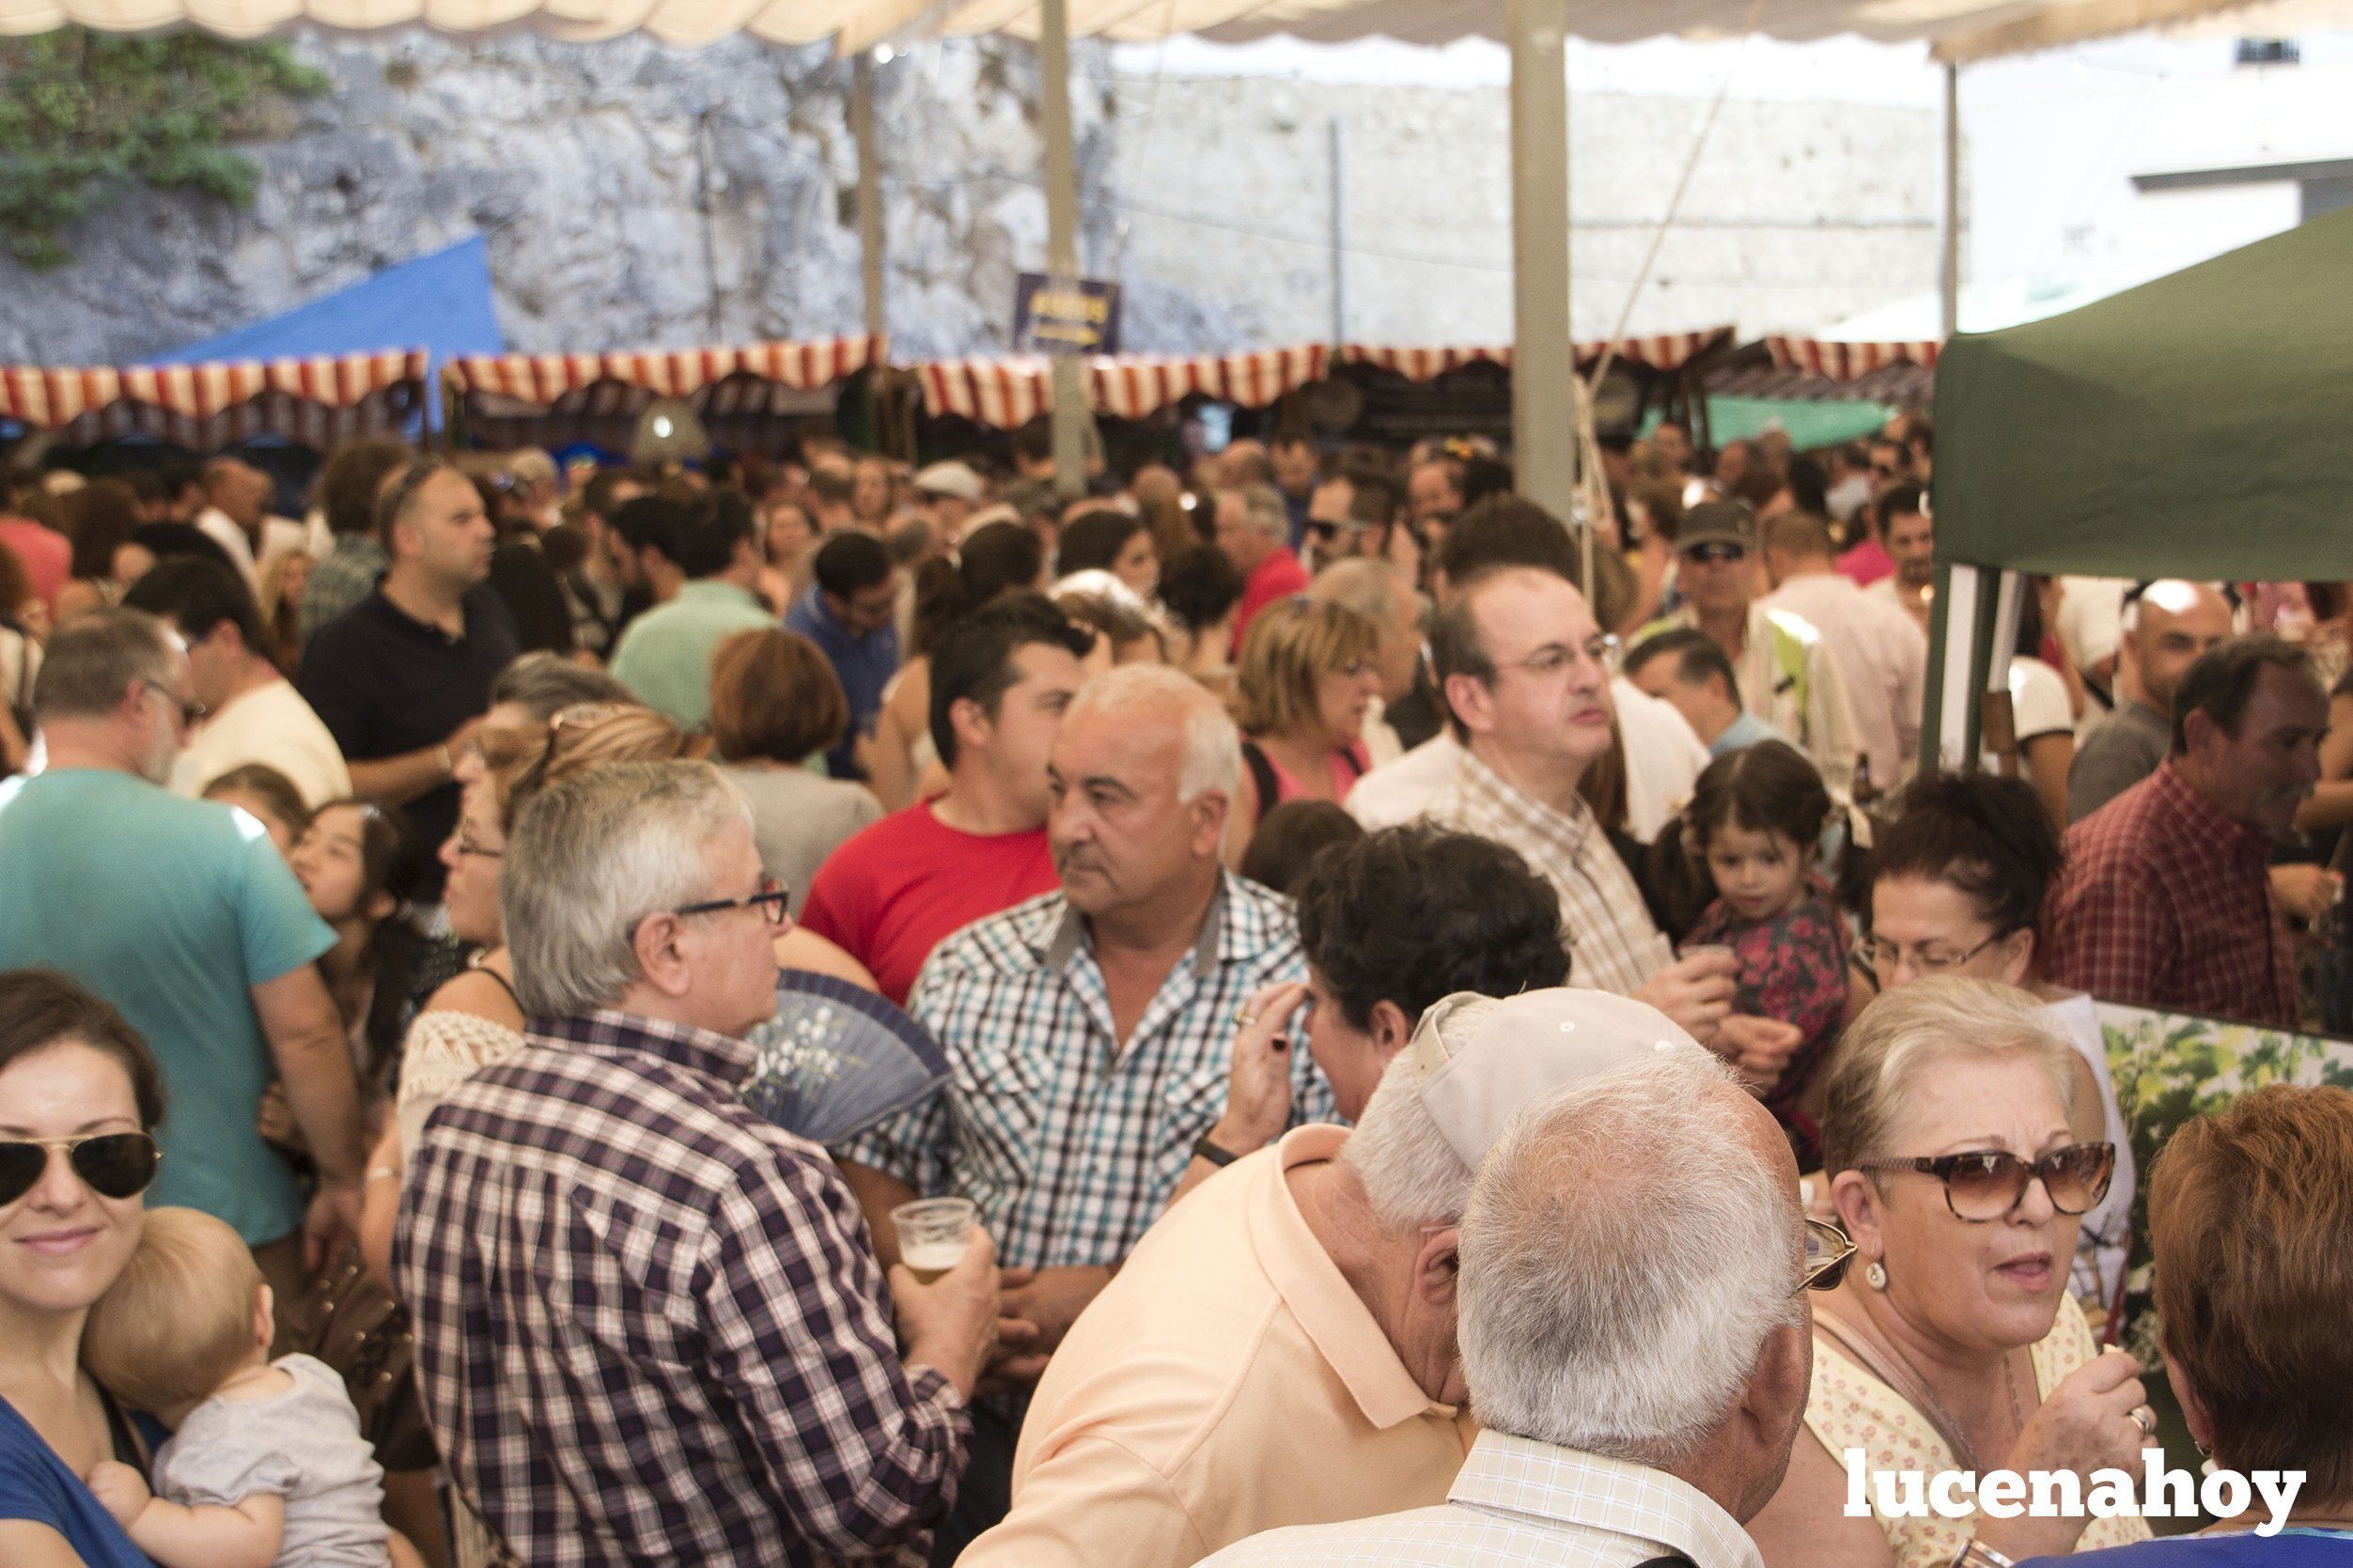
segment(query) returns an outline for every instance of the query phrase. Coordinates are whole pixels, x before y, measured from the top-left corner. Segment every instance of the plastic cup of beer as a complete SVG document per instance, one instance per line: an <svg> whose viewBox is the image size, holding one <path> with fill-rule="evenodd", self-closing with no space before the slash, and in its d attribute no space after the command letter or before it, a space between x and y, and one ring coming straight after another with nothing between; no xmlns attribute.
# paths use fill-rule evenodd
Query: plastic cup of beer
<svg viewBox="0 0 2353 1568"><path fill-rule="evenodd" d="M1731 945L1720 942L1686 942L1675 950L1679 958L1689 959L1706 955L1721 954L1729 958L1737 957L1736 951Z"/></svg>
<svg viewBox="0 0 2353 1568"><path fill-rule="evenodd" d="M896 1206L890 1213L899 1242L900 1262L923 1283L930 1284L955 1266L968 1250L976 1223L976 1208L971 1201L958 1197L916 1201Z"/></svg>

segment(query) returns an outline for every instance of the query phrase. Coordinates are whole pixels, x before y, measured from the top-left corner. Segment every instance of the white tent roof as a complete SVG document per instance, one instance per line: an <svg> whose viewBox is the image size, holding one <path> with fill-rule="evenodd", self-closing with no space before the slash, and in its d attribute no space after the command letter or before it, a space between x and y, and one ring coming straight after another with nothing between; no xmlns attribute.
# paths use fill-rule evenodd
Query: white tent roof
<svg viewBox="0 0 2353 1568"><path fill-rule="evenodd" d="M224 37L249 39L305 23L336 30L367 31L418 23L459 37L526 29L563 39L590 39L642 30L668 43L695 47L742 31L780 44L835 39L847 54L896 38L1003 32L1028 37L1038 26L1037 0L0 0L0 34L31 34L72 23L107 31L144 32L188 25ZM1850 33L1883 42L1927 40L1941 58L1966 60L2049 47L2148 26L2176 25L2222 17L2236 30L2275 35L2353 22L2351 0L1569 0L1569 29L1577 38L1615 44L1657 36L1729 37L1754 30L1795 42ZM1419 43L1440 43L1469 35L1505 37L1506 0L1068 0L1073 34L1139 41L1186 32L1232 42L1285 34L1320 42L1382 35Z"/></svg>

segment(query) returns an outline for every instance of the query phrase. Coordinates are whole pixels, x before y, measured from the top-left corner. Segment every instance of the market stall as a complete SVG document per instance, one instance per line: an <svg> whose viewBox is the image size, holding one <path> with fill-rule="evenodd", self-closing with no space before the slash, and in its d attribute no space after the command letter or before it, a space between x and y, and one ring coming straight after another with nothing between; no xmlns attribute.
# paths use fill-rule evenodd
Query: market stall
<svg viewBox="0 0 2353 1568"><path fill-rule="evenodd" d="M72 448L132 435L175 443L202 454L268 436L323 451L351 441L409 433L422 411L429 356L421 349L327 356L117 367L0 366L0 418L44 434L52 445Z"/></svg>
<svg viewBox="0 0 2353 1568"><path fill-rule="evenodd" d="M807 341L772 341L741 346L590 353L465 355L444 364L441 383L457 440L486 447L593 445L616 454L629 452L640 420L660 400L670 399L693 411L713 442L737 451L782 449L807 420L833 420L852 380L883 367L888 344L880 337L863 335Z"/></svg>

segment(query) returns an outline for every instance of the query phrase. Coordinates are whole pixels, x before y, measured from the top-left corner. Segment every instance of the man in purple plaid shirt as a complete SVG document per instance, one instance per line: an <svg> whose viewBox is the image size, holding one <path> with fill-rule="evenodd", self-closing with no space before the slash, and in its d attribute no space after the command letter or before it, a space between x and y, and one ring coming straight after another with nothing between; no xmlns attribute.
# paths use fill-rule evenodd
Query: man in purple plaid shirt
<svg viewBox="0 0 2353 1568"><path fill-rule="evenodd" d="M529 1017L524 1049L469 1079L430 1118L409 1172L393 1268L413 1313L422 1401L461 1498L511 1558L536 1565L916 1563L958 1482L971 1428L964 1405L992 1341L999 1308L993 1249L985 1236L931 1286L896 1269L887 1290L856 1202L822 1150L759 1120L735 1095L755 1057L741 1036L771 1015L785 892L763 875L743 799L707 764L613 764L552 787L525 812L506 849L502 898L520 999Z"/></svg>

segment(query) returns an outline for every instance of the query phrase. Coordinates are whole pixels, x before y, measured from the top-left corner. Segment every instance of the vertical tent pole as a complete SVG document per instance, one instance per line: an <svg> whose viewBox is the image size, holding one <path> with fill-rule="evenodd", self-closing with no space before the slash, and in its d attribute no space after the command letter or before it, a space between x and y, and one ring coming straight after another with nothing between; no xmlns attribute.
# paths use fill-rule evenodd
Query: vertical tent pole
<svg viewBox="0 0 2353 1568"><path fill-rule="evenodd" d="M1041 110L1048 216L1048 274L1050 281L1074 283L1080 278L1077 250L1077 181L1070 103L1067 0L1040 0ZM1081 359L1064 350L1053 355L1052 425L1056 487L1065 496L1076 496L1084 489L1084 429L1088 415Z"/></svg>
<svg viewBox="0 0 2353 1568"><path fill-rule="evenodd" d="M1519 492L1566 521L1575 516L1577 468L1575 371L1570 324L1568 111L1566 62L1567 0L1510 0L1514 357L1511 375L1513 451Z"/></svg>
<svg viewBox="0 0 2353 1568"><path fill-rule="evenodd" d="M1330 194L1329 204L1329 227L1331 256L1331 309L1330 340L1335 349L1347 340L1346 280L1345 131L1341 117L1335 113L1329 121Z"/></svg>
<svg viewBox="0 0 2353 1568"><path fill-rule="evenodd" d="M884 294L884 196L880 185L880 155L875 123L874 57L871 51L858 54L853 60L852 120L858 179L858 215L861 239L865 332L878 337L887 331Z"/></svg>
<svg viewBox="0 0 2353 1568"><path fill-rule="evenodd" d="M1956 333L1960 279L1960 222L1961 179L1957 64L1948 63L1944 66L1943 97L1943 167L1940 276L1940 318L1941 338L1949 339Z"/></svg>

